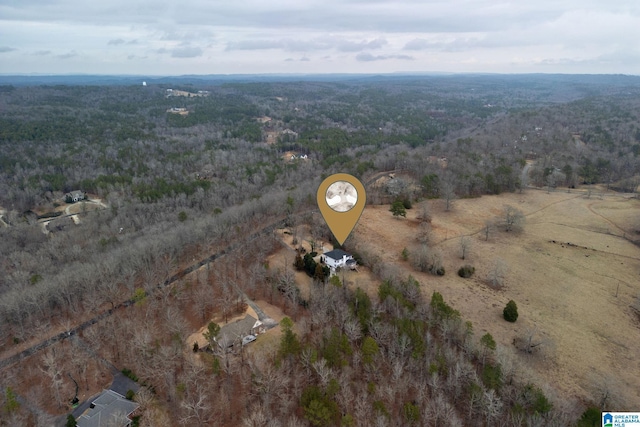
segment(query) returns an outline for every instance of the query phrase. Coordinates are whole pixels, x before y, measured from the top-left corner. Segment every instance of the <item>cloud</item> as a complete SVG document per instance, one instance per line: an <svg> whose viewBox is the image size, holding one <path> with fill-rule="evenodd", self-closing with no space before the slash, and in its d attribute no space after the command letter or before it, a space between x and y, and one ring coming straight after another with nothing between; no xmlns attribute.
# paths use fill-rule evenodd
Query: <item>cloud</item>
<svg viewBox="0 0 640 427"><path fill-rule="evenodd" d="M436 44L428 40L424 39L417 38L412 40L405 44L404 48L402 49L407 50L426 50L434 47Z"/></svg>
<svg viewBox="0 0 640 427"><path fill-rule="evenodd" d="M534 2L513 2L489 0L341 0L306 1L292 0L217 2L202 0L119 0L96 2L77 0L0 0L0 53L12 52L12 61L0 61L0 72L30 72L46 70L50 72L145 72L151 61L157 73L211 72L205 62L187 59L203 56L215 57L221 72L297 72L309 68L300 59L310 57L317 72L357 72L369 68L391 72L400 69L445 71L530 72L616 72L640 75L637 41L640 37L640 9L637 0L538 0ZM150 55L147 61L121 61L131 55ZM82 57L83 61L60 61L74 56ZM352 61L344 61L345 54L359 62L355 68ZM170 58L186 58L180 62Z"/></svg>
<svg viewBox="0 0 640 427"><path fill-rule="evenodd" d="M303 62L309 62L310 60L309 58L305 56L305 57L300 58L300 61Z"/></svg>
<svg viewBox="0 0 640 427"><path fill-rule="evenodd" d="M417 1L413 0L323 1L309 1L275 0L268 2L257 0L247 0L239 2L213 2L205 0L182 0L178 7L175 2L164 0L112 0L104 2L89 2L78 0L49 0L9 1L0 2L0 15L6 20L77 23L101 26L112 25L115 20L123 25L148 25L158 27L191 28L195 26L205 26L210 28L299 29L333 33L339 31L412 32L443 32L485 30L510 27L515 23L551 18L560 14L563 9L571 6L598 9L607 7L598 4L597 0L566 0L561 2L548 0L513 4L491 0ZM181 37L192 37L179 30L169 29L164 40L175 40ZM630 0L615 0L619 4L627 1L632 8Z"/></svg>
<svg viewBox="0 0 640 427"><path fill-rule="evenodd" d="M56 55L56 58L61 59L69 59L78 56L78 55L76 51L71 51L65 54Z"/></svg>
<svg viewBox="0 0 640 427"><path fill-rule="evenodd" d="M176 48L171 51L171 57L178 58L190 58L202 56L203 52L202 48L196 47L192 47L186 46L188 47L182 47Z"/></svg>
<svg viewBox="0 0 640 427"><path fill-rule="evenodd" d="M388 60L396 59L401 60L414 60L415 58L411 56L407 55L373 55L369 53L361 53L356 56L356 60L360 62L368 62Z"/></svg>
<svg viewBox="0 0 640 427"><path fill-rule="evenodd" d="M365 50L378 49L387 44L387 39L379 38L368 40L353 41L347 38L332 36L318 37L311 39L296 39L292 38L278 39L250 39L227 43L226 51L241 50L263 50L280 49L291 52L298 52L328 50L334 49L344 52L359 52Z"/></svg>
<svg viewBox="0 0 640 427"><path fill-rule="evenodd" d="M516 41L513 37L492 35L487 37L473 36L449 37L448 40L431 40L420 38L413 39L404 45L403 50L418 51L462 52L486 48L502 48L517 45L529 45L534 41Z"/></svg>
<svg viewBox="0 0 640 427"><path fill-rule="evenodd" d="M244 40L236 42L228 42L226 49L227 51L242 50L263 50L280 49L291 52L312 51L326 49L330 47L328 44L318 41L312 40L306 40L284 39L279 40L271 39L256 39L252 40Z"/></svg>
<svg viewBox="0 0 640 427"><path fill-rule="evenodd" d="M344 41L340 42L337 46L338 50L345 52L359 52L368 49L378 49L387 44L387 40L382 38L376 38L376 39L369 41L354 42L348 41Z"/></svg>
<svg viewBox="0 0 640 427"><path fill-rule="evenodd" d="M203 29L188 31L180 31L172 30L166 31L160 36L160 40L167 41L179 41L186 42L208 40L214 37L214 33L208 29L202 28Z"/></svg>

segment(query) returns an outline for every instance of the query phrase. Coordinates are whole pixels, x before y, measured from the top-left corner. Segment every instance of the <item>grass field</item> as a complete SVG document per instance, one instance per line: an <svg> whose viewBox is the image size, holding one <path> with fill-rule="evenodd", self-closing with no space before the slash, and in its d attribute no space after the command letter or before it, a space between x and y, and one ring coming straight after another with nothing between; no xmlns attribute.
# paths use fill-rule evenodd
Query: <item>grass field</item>
<svg viewBox="0 0 640 427"><path fill-rule="evenodd" d="M401 250L417 245L415 237L418 226L415 209L409 210L406 219L393 219L388 206L367 206L355 231L358 241L371 247L386 261L399 266L419 280L427 298L435 289L468 320L473 321L476 337L489 332L518 365L522 376L543 383L549 393L564 397L572 396L587 400L596 399L605 388L611 393L616 408L631 410L640 406L640 321L630 305L640 293L640 248L623 237L639 238L636 230L640 227L640 201L614 193L588 199L584 193L551 192L529 190L522 194L508 194L456 201L451 212L445 212L439 201L429 202L433 217L432 245L443 251L446 276L439 277L412 271L408 262L401 260ZM498 217L506 204L522 210L526 216L524 231L518 234L495 231L485 240L481 231L485 220ZM537 330L537 338L544 342L540 354L531 356L516 349L512 341L532 330ZM503 289L495 290L485 284L490 267L498 257L508 266ZM518 304L520 318L513 324L502 320L502 309L510 298ZM471 255L464 261L459 258L459 242L462 235L470 235L472 242ZM477 273L470 279L461 279L456 273L459 267L467 263L474 265Z"/></svg>

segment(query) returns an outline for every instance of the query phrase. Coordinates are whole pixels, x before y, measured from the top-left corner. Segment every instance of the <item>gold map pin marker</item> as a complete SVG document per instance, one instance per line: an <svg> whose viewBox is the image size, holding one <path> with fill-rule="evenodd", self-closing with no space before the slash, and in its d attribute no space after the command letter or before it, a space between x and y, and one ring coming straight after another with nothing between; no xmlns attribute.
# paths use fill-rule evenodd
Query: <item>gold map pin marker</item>
<svg viewBox="0 0 640 427"><path fill-rule="evenodd" d="M323 181L320 185L317 192L317 198L318 206L326 222L339 244L342 245L353 229L358 221L364 209L366 202L366 193L363 185L358 179L351 175L343 173L338 173L330 176Z"/></svg>

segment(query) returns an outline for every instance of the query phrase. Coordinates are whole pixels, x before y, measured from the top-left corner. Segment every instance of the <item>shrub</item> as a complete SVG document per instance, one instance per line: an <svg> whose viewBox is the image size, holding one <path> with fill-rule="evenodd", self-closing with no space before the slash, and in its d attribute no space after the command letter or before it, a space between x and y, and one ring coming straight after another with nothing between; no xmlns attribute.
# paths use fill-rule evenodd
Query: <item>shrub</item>
<svg viewBox="0 0 640 427"><path fill-rule="evenodd" d="M483 367L481 377L483 382L486 387L498 391L502 385L502 373L500 364L492 365L488 364Z"/></svg>
<svg viewBox="0 0 640 427"><path fill-rule="evenodd" d="M503 311L503 315L504 319L510 322L516 322L518 315L517 307L516 303L512 300L510 300L505 307Z"/></svg>
<svg viewBox="0 0 640 427"><path fill-rule="evenodd" d="M392 216L397 217L399 216L406 217L406 209L401 201L397 200L399 201L395 201L391 206L390 211L394 215Z"/></svg>
<svg viewBox="0 0 640 427"><path fill-rule="evenodd" d="M128 391L127 389L126 396L125 394L126 399L132 401L135 396L135 392L133 390L129 389Z"/></svg>
<svg viewBox="0 0 640 427"><path fill-rule="evenodd" d="M418 406L410 402L404 404L403 410L406 421L411 424L418 423L420 420L420 411Z"/></svg>
<svg viewBox="0 0 640 427"><path fill-rule="evenodd" d="M601 424L601 409L594 407L590 407L585 410L577 424L577 427L599 427Z"/></svg>
<svg viewBox="0 0 640 427"><path fill-rule="evenodd" d="M458 271L458 275L461 277L465 278L469 278L474 274L475 270L474 266L468 265L463 265Z"/></svg>
<svg viewBox="0 0 640 427"><path fill-rule="evenodd" d="M543 415L547 413L552 409L553 405L539 388L531 384L527 384L524 388L522 398L529 413Z"/></svg>
<svg viewBox="0 0 640 427"><path fill-rule="evenodd" d="M431 300L430 305L436 316L440 318L452 319L456 319L460 317L460 313L447 304L444 300L442 295L438 292L433 291Z"/></svg>
<svg viewBox="0 0 640 427"><path fill-rule="evenodd" d="M432 274L439 276L444 276L445 274L445 269L443 266L435 267L432 266L431 270Z"/></svg>

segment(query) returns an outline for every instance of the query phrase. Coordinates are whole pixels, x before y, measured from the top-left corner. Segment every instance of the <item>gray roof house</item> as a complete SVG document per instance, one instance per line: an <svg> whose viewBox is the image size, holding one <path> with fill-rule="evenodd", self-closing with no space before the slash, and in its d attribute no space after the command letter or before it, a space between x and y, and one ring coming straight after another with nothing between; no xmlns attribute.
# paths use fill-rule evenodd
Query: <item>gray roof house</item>
<svg viewBox="0 0 640 427"><path fill-rule="evenodd" d="M250 315L246 315L245 318L241 319L229 324L222 326L216 340L219 346L223 347L224 346L229 347L233 346L235 342L240 342L245 336L254 334L254 329L262 323Z"/></svg>
<svg viewBox="0 0 640 427"><path fill-rule="evenodd" d="M132 420L128 417L140 406L136 403L128 400L123 396L112 390L105 390L93 401L88 409L76 419L78 427L130 427Z"/></svg>

